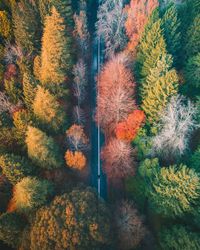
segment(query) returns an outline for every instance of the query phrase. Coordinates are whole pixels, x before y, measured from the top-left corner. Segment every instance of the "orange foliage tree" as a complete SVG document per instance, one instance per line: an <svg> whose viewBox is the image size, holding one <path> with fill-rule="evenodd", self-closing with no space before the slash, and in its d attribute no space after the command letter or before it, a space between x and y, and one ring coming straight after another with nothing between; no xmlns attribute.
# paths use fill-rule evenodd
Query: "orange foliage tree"
<svg viewBox="0 0 200 250"><path fill-rule="evenodd" d="M72 152L74 151L67 150L66 154L65 155L66 164L70 167L76 169L81 170L85 168L86 166L86 158L82 152L78 151Z"/></svg>
<svg viewBox="0 0 200 250"><path fill-rule="evenodd" d="M101 157L103 161L103 168L109 179L110 178L124 178L129 176L134 175L135 171L133 159L133 155L134 151L129 143L128 143L124 141L116 139L118 138L113 138L108 141L108 142L103 149L101 153Z"/></svg>
<svg viewBox="0 0 200 250"><path fill-rule="evenodd" d="M143 111L139 110L134 110L128 117L126 120L118 124L115 130L116 136L118 139L123 140L132 141L136 136L138 131L145 120L145 115Z"/></svg>
<svg viewBox="0 0 200 250"><path fill-rule="evenodd" d="M129 69L128 65L127 54L119 54L111 59L108 63L106 63L98 78L99 81L98 84L97 109L96 114L96 120L104 131L106 133L112 133L118 123L126 119L129 113L131 113L135 106L134 95L134 89L135 85L131 70Z"/></svg>
<svg viewBox="0 0 200 250"><path fill-rule="evenodd" d="M125 24L126 32L130 40L128 44L128 50L134 53L137 46L139 42L141 34L143 33L146 23L147 25L148 18L151 14L154 9L158 6L158 0L131 0L130 4L129 5L125 7L125 9L127 13L127 20Z"/></svg>

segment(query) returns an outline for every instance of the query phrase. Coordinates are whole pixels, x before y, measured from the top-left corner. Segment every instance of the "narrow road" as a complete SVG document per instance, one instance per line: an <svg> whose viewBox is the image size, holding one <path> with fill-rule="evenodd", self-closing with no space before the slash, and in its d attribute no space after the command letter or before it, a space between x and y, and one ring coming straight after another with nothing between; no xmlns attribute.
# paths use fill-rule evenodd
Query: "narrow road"
<svg viewBox="0 0 200 250"><path fill-rule="evenodd" d="M104 140L103 134L102 134L100 130L100 126L96 124L96 123L93 119L92 123L91 142L91 182L92 186L96 188L99 194L102 198L106 199L107 195L107 186L106 177L102 170L102 164L100 155L101 153L101 148L103 144ZM94 116L96 109L96 100L98 88L97 89L98 82L96 79L97 74L100 72L101 64L103 62L103 58L102 47L100 39L95 36L95 34L92 36L94 36L92 46L92 65L91 70L92 92L92 98L93 116Z"/></svg>

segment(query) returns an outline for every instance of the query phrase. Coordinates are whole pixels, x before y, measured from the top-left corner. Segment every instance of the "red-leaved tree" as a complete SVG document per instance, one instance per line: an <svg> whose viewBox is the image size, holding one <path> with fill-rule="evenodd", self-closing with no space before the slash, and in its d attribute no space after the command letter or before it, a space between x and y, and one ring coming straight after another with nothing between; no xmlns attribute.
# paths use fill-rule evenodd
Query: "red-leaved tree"
<svg viewBox="0 0 200 250"><path fill-rule="evenodd" d="M132 141L136 136L138 131L145 120L145 115L143 111L139 110L134 110L128 117L125 121L119 123L116 128L115 131L117 139L121 140Z"/></svg>
<svg viewBox="0 0 200 250"><path fill-rule="evenodd" d="M127 20L125 24L126 32L130 40L128 44L128 50L134 53L135 49L139 42L140 38L141 35L144 30L146 23L147 25L148 18L151 14L154 9L158 6L158 0L131 0L130 4L125 8L127 12Z"/></svg>
<svg viewBox="0 0 200 250"><path fill-rule="evenodd" d="M127 54L119 54L111 59L108 63L106 63L100 74L98 78L98 92L97 101L96 120L100 125L106 134L111 133L115 130L117 124L127 118L128 114L130 114L135 107L134 95L134 91L135 85L131 70L129 69L128 65Z"/></svg>
<svg viewBox="0 0 200 250"><path fill-rule="evenodd" d="M101 153L101 157L103 161L103 168L108 178L124 178L129 176L134 175L135 171L134 162L134 151L129 143L123 141L116 138L111 138L108 142L104 147Z"/></svg>

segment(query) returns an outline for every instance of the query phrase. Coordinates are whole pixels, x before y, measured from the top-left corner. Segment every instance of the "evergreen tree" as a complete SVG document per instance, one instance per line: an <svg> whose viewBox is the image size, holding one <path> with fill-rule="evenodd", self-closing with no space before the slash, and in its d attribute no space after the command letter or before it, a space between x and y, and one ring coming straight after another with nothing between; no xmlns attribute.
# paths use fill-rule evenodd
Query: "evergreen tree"
<svg viewBox="0 0 200 250"><path fill-rule="evenodd" d="M191 89L191 87L198 89L200 89L200 52L194 56L190 57L187 63L186 62L185 70L185 74L186 82L188 90L188 93Z"/></svg>
<svg viewBox="0 0 200 250"><path fill-rule="evenodd" d="M41 29L40 19L39 14L36 8L31 1L27 0L21 0L19 3L15 4L12 8L13 22L14 26L14 30L15 40L17 44L18 45L27 53L31 52L36 51L40 48L41 32L40 27Z"/></svg>
<svg viewBox="0 0 200 250"><path fill-rule="evenodd" d="M165 10L164 13L161 13L162 19L161 26L164 32L164 35L167 46L167 51L173 56L174 62L178 63L177 61L180 54L181 42L180 23L179 17L178 14L178 8L174 3L170 3Z"/></svg>
<svg viewBox="0 0 200 250"><path fill-rule="evenodd" d="M43 85L48 85L52 84L55 86L63 83L67 78L67 76L71 75L73 63L73 46L71 34L67 33L67 27L64 20L54 6L52 8L51 16L47 16L45 23L44 32L42 40L41 66L41 80Z"/></svg>
<svg viewBox="0 0 200 250"><path fill-rule="evenodd" d="M4 213L4 214L0 216L0 239L8 245L13 247L14 248L18 247L20 243L22 231L23 231L25 223L24 219L18 214L16 213Z"/></svg>
<svg viewBox="0 0 200 250"><path fill-rule="evenodd" d="M159 243L162 250L167 250L165 249L174 250L199 250L200 248L200 241L199 234L191 231L190 229L181 225L175 225L170 228L163 228L161 232L159 234Z"/></svg>
<svg viewBox="0 0 200 250"><path fill-rule="evenodd" d="M15 185L14 194L13 198L14 200L17 211L26 213L36 209L44 205L48 202L48 200L53 193L54 188L52 183L46 180L40 180L36 178L30 177L25 177L27 178L23 178L20 182Z"/></svg>
<svg viewBox="0 0 200 250"><path fill-rule="evenodd" d="M185 165L175 166L175 165L168 168L162 168L154 174L150 185L148 188L148 195L150 203L153 209L158 213L168 217L183 216L184 213L193 211L193 207L197 202L200 196L200 176L192 169L187 168Z"/></svg>
<svg viewBox="0 0 200 250"><path fill-rule="evenodd" d="M200 144L198 147L192 155L189 162L190 165L189 166L194 169L198 172L200 172Z"/></svg>
<svg viewBox="0 0 200 250"><path fill-rule="evenodd" d="M42 168L47 169L52 169L61 167L64 161L64 157L61 156L58 145L55 143L52 137L48 137L45 133L38 129L34 127L29 126L27 132L26 142L28 150L28 154L29 158L33 160L33 162Z"/></svg>
<svg viewBox="0 0 200 250"><path fill-rule="evenodd" d="M25 177L31 175L32 175L35 173L35 169L34 168L28 160L23 157L17 155L11 154L4 154L0 155L0 165L3 173L13 185L20 181Z"/></svg>
<svg viewBox="0 0 200 250"><path fill-rule="evenodd" d="M30 73L26 72L25 74L24 72L23 79L23 98L27 108L31 111L32 111L32 108L33 102L35 98L37 82L34 78Z"/></svg>
<svg viewBox="0 0 200 250"><path fill-rule="evenodd" d="M33 103L33 107L34 113L38 119L41 124L46 128L46 127L55 132L63 131L66 130L67 124L67 118L65 112L54 96L49 93L49 91L39 86Z"/></svg>

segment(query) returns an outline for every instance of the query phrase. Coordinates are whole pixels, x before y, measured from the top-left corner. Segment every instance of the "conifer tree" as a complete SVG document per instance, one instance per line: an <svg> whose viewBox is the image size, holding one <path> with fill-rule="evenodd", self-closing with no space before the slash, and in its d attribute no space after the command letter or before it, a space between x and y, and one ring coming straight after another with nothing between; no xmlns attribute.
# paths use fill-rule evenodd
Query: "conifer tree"
<svg viewBox="0 0 200 250"><path fill-rule="evenodd" d="M13 4L12 10L14 29L15 40L17 44L18 45L27 53L34 52L32 51L36 51L40 48L41 32L40 27L41 27L39 14L36 8L31 2L32 1L25 0L21 0L20 2L14 5Z"/></svg>
<svg viewBox="0 0 200 250"><path fill-rule="evenodd" d="M37 82L34 78L29 72L25 72L23 76L23 98L27 108L31 111L32 111L32 107L34 99L35 99L36 91Z"/></svg>
<svg viewBox="0 0 200 250"><path fill-rule="evenodd" d="M9 17L8 13L5 11L0 11L0 36L4 39L10 40L12 36L12 25L10 20Z"/></svg>
<svg viewBox="0 0 200 250"><path fill-rule="evenodd" d="M37 89L36 95L33 104L33 110L40 123L51 130L55 132L63 131L66 130L67 124L67 119L66 114L62 107L58 102L55 97L49 93L49 91L39 86Z"/></svg>
<svg viewBox="0 0 200 250"><path fill-rule="evenodd" d="M72 53L73 49L72 38L67 32L67 27L65 23L64 19L56 9L55 7L52 7L51 16L47 16L45 23L44 32L42 40L41 66L41 81L43 85L47 85L52 84L56 86L64 82L67 78L67 76L71 74L72 70L73 62Z"/></svg>
<svg viewBox="0 0 200 250"><path fill-rule="evenodd" d="M194 56L190 57L187 63L186 64L185 69L185 73L186 83L188 87L188 91L189 91L191 87L200 88L200 52Z"/></svg>
<svg viewBox="0 0 200 250"><path fill-rule="evenodd" d="M28 150L28 155L29 157L34 163L42 168L47 169L53 169L61 167L64 161L64 159L62 159L58 145L54 142L53 138L48 136L42 131L34 127L29 126L27 131L26 142Z"/></svg>
<svg viewBox="0 0 200 250"><path fill-rule="evenodd" d="M180 25L180 21L178 15L178 8L174 3L170 3L167 7L163 13L161 13L162 17L162 21L161 26L164 32L164 35L167 46L167 51L173 56L174 62L178 63L177 62L180 51L181 45L181 40Z"/></svg>

